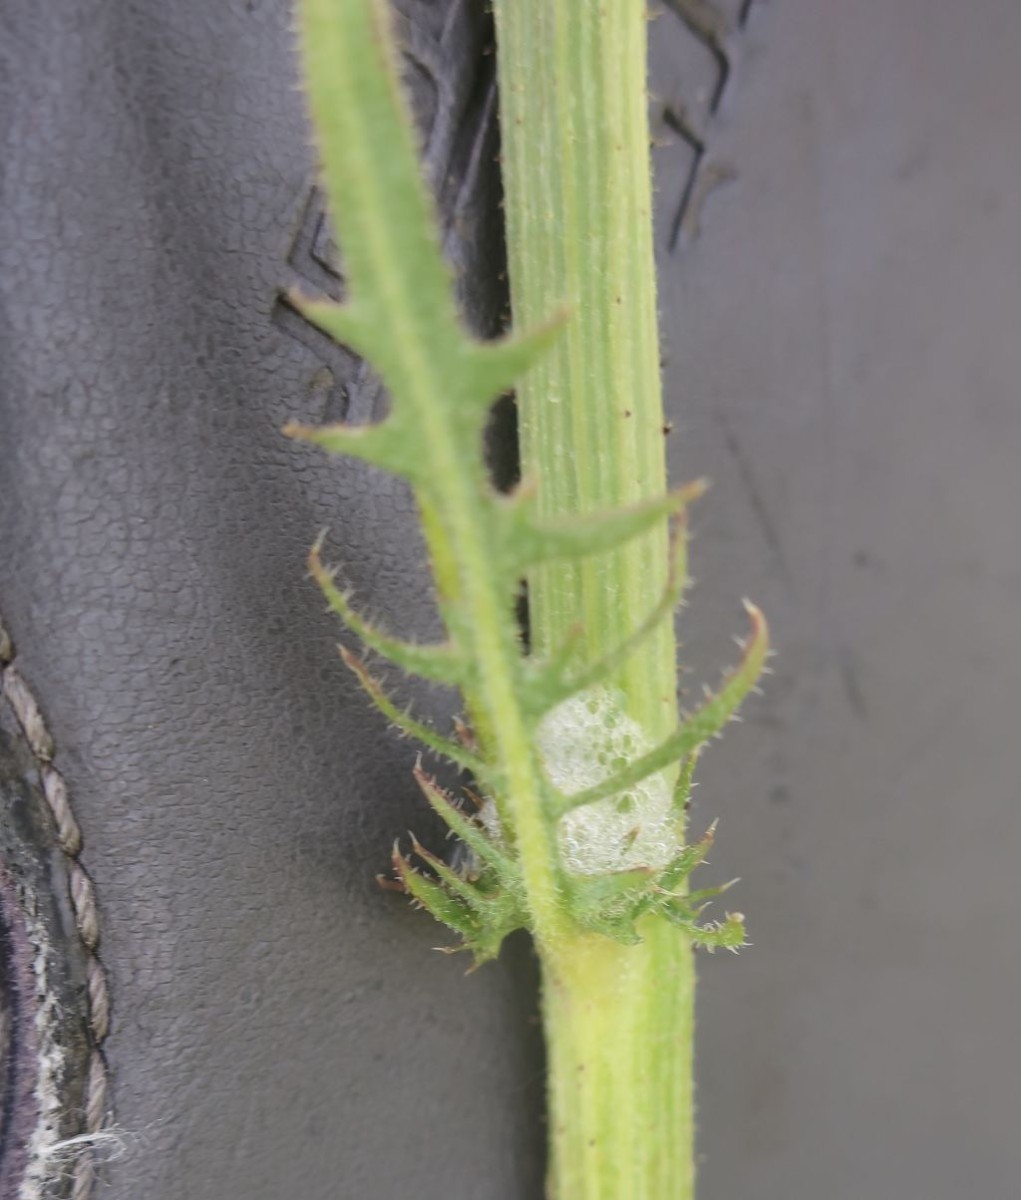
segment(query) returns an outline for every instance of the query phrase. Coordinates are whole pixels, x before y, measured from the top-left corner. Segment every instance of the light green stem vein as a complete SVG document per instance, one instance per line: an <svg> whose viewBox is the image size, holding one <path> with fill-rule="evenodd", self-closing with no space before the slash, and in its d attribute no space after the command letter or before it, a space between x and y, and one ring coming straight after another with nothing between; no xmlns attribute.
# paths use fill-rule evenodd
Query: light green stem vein
<svg viewBox="0 0 1021 1200"><path fill-rule="evenodd" d="M571 310L566 332L518 388L523 473L538 480L540 508L546 516L585 511L660 495L665 488L665 455L656 316L646 95L646 10L641 0L496 0L506 212L514 320L526 326L563 301ZM551 1194L558 1200L684 1200L693 1193L691 1056L694 971L690 943L682 930L648 921L635 947L586 936L544 962L544 1010L550 1056ZM662 526L612 553L581 562L542 564L529 574L530 629L536 650L549 654L582 622L580 658L591 662L640 623L662 592L668 569L666 531ZM657 741L677 728L675 646L671 622L663 622L616 673L628 713Z"/></svg>

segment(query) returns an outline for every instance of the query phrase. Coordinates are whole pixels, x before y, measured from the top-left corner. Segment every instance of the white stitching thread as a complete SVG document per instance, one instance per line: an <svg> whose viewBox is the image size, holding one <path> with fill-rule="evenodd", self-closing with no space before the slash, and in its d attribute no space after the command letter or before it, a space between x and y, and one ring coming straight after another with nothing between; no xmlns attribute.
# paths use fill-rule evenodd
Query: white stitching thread
<svg viewBox="0 0 1021 1200"><path fill-rule="evenodd" d="M92 1147L108 1123L108 1071L101 1047L109 1031L110 1001L107 975L97 955L99 943L99 920L93 882L78 858L82 844L81 832L71 809L67 786L63 777L53 765L54 745L39 707L24 678L13 664L15 648L0 619L0 689L9 703L39 766L45 797L56 826L58 844L68 860L70 898L79 935L86 952L88 1007L87 1017L92 1037L92 1044L84 1093L83 1124L80 1146L72 1168L71 1200L89 1200L93 1192L96 1174Z"/></svg>

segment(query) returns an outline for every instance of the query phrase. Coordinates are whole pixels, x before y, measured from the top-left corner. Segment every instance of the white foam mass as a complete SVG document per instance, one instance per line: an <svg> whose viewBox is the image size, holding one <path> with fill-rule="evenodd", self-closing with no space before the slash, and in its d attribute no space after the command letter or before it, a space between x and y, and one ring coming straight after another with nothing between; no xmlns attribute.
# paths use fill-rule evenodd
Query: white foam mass
<svg viewBox="0 0 1021 1200"><path fill-rule="evenodd" d="M622 793L568 812L561 818L559 832L560 852L566 868L578 874L596 874L643 867L660 868L666 866L681 848L673 806L672 787L665 773L657 773ZM642 727L622 710L616 697L607 688L591 688L559 704L544 717L537 730L537 745L550 781L567 797L597 785L654 747Z"/></svg>

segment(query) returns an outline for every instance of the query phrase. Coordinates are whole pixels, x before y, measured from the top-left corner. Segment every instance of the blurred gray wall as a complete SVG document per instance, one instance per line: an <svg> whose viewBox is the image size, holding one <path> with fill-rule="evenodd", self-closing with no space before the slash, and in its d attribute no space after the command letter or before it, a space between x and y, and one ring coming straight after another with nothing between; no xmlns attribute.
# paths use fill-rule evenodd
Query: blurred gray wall
<svg viewBox="0 0 1021 1200"><path fill-rule="evenodd" d="M999 0L962 6L947 0L778 0L752 5L720 112L705 118L709 63L665 16L653 25L653 86L661 106L682 106L705 132L705 162L731 166L737 177L708 194L697 233L665 252L691 150L665 127L658 156L662 307L674 477L708 473L715 482L694 523L694 593L681 625L686 661L710 675L742 621L736 599L748 593L770 615L779 652L766 694L704 763L695 821L721 817L713 870L744 877L735 894L750 920L752 950L703 965L699 1033L702 1200L860 1200L865 1197L1008 1200L1021 1194L1021 1037L1021 779L1019 699L1021 680L1021 178L1021 7Z"/></svg>

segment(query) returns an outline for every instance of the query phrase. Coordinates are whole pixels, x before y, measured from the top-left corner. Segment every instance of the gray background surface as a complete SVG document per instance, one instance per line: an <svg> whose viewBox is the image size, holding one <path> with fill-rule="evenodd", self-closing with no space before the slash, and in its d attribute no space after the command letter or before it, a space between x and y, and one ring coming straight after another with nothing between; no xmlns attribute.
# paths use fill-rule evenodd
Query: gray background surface
<svg viewBox="0 0 1021 1200"><path fill-rule="evenodd" d="M0 605L49 720L86 836L85 860L97 880L116 1010L108 1051L128 1153L106 1170L111 1200L451 1197L521 1200L541 1194L540 1067L528 946L465 981L458 963L429 952L437 932L372 884L395 832L429 829L407 771L414 757L353 694L331 649L336 630L303 575L303 550L324 524L360 598L400 630L428 630L427 582L405 493L388 481L285 443L276 432L288 417L374 410L372 383L293 335L275 297L296 275L332 287L329 250L315 240L312 176L285 10L257 0L172 5L87 0L71 9L3 0L0 382ZM858 1200L866 1196L1011 1199L1021 1192L1019 1009L1021 773L1016 754L1021 656L1014 628L1021 574L1020 240L1017 231L1020 8L1005 2L757 0L752 10L702 164L731 163L738 177L707 196L698 233L667 249L691 152L664 124L658 158L661 289L673 478L708 473L716 483L695 521L695 590L681 626L694 681L731 658L744 593L767 609L781 654L766 698L705 762L694 820L723 818L712 870L739 875L755 948L703 965L699 1058L703 1200ZM714 76L711 58L672 17L652 27L654 113L669 103L700 127ZM475 53L457 4L414 8L421 53L453 36L435 70ZM499 267L469 211L450 236L465 270ZM463 80L443 104L421 79L416 94L426 124L478 87ZM491 327L500 297L484 287L472 300L482 329ZM419 695L420 708L441 717L449 699ZM467 186L470 204L486 208L485 184Z"/></svg>
<svg viewBox="0 0 1021 1200"><path fill-rule="evenodd" d="M1021 1044L1017 1035L1021 999L1021 772L1017 752L1021 653L1016 632L1021 592L1021 237L1018 232L1021 9L1012 4L868 0L851 4L782 0L753 6L735 83L709 138L712 154L734 163L740 177L708 197L700 236L680 258L663 258L661 281L675 478L707 472L715 482L695 525L693 573L700 581L680 629L702 674L727 653L726 632L741 625L735 598L747 592L770 614L780 654L767 696L704 764L697 817L722 817L715 858L721 877L737 875L755 946L738 960L710 960L702 971L699 1056L704 1200L1014 1197L1021 1195ZM666 77L664 41L654 37L658 76Z"/></svg>

